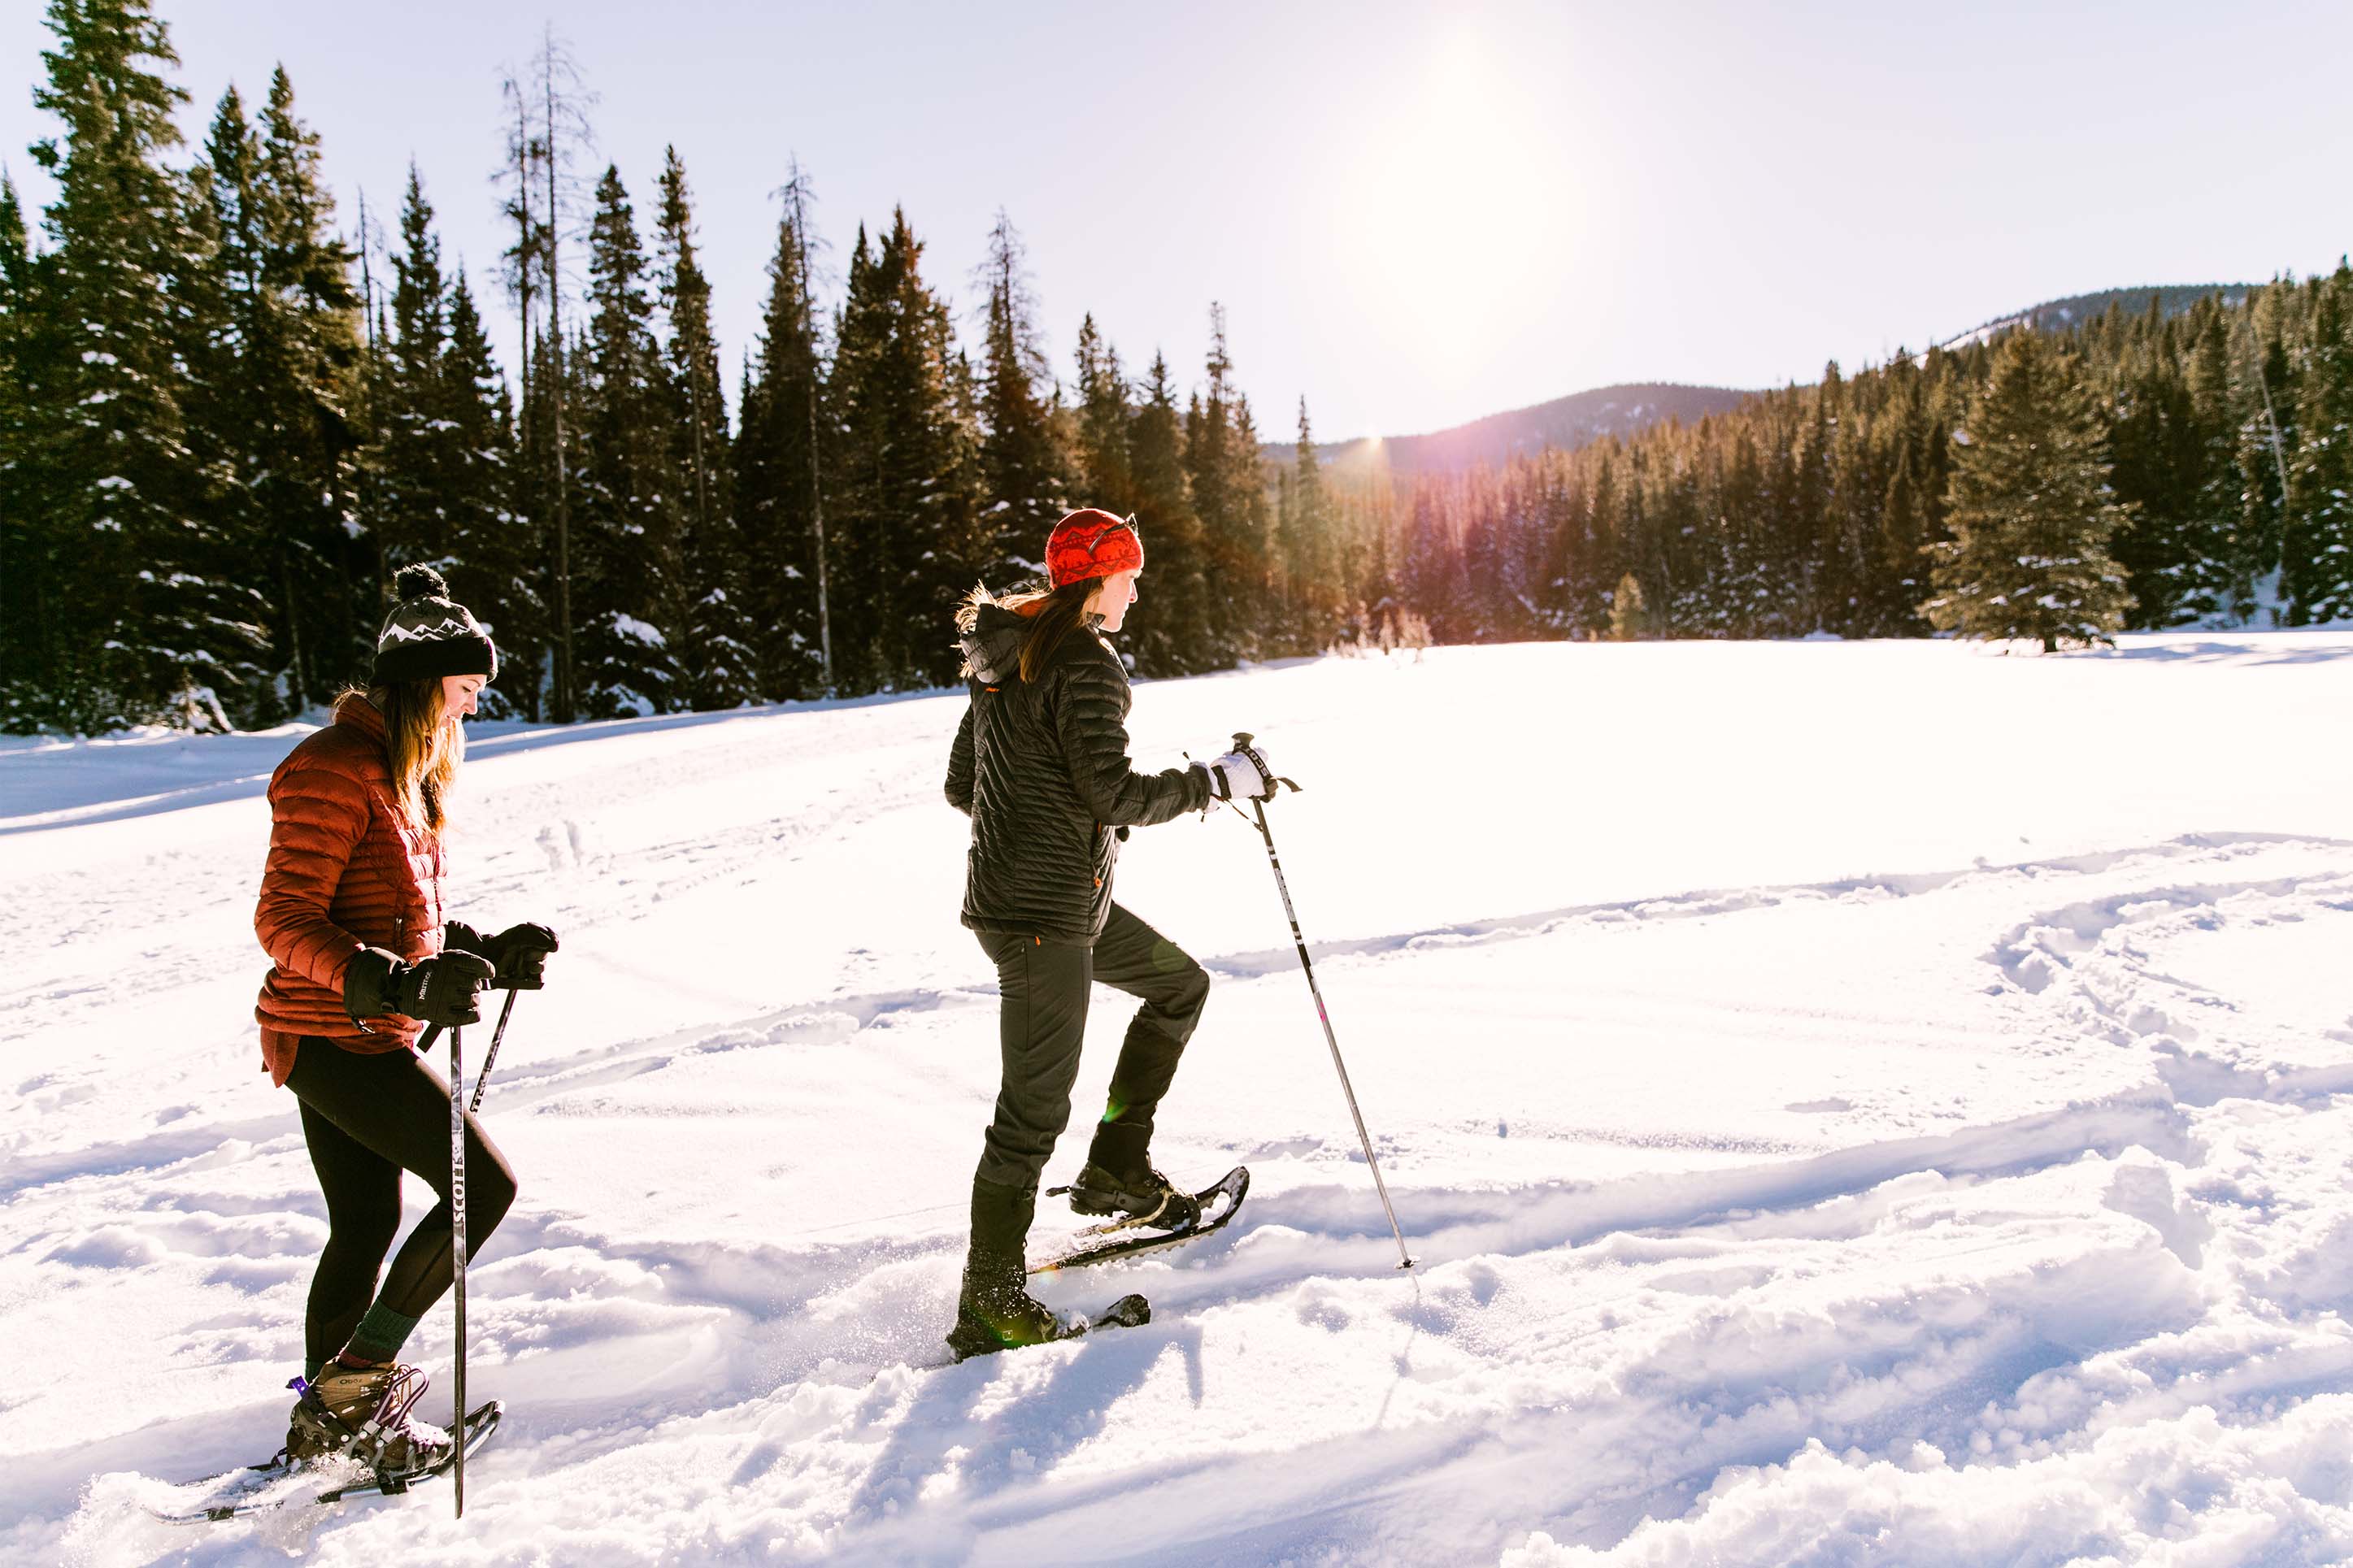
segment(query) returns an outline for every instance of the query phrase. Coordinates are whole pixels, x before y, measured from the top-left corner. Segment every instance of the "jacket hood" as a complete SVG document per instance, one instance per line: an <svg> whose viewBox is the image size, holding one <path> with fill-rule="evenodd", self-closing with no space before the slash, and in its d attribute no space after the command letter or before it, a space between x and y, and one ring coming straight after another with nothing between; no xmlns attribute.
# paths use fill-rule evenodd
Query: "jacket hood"
<svg viewBox="0 0 2353 1568"><path fill-rule="evenodd" d="M986 682L997 683L1018 673L1020 649L1029 630L1028 619L997 603L985 603L976 606L972 626L960 634L959 642L966 664L975 677Z"/></svg>

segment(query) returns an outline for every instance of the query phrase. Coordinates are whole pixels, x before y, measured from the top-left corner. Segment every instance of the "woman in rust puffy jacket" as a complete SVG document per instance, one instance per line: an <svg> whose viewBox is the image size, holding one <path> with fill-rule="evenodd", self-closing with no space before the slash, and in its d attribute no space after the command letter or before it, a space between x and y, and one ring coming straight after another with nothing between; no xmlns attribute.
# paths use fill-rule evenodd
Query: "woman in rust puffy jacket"
<svg viewBox="0 0 2353 1568"><path fill-rule="evenodd" d="M256 914L256 932L274 963L256 1007L265 1068L297 1097L308 1150L323 1191L330 1231L308 1299L305 1369L287 1441L293 1460L346 1453L385 1471L432 1463L448 1436L407 1419L426 1380L396 1356L417 1322L451 1284L449 1088L416 1048L426 1026L475 1023L483 988L536 988L556 938L544 926L521 925L487 939L442 914L446 803L463 754L461 721L497 671L490 637L429 568L411 566L396 577L396 604L381 632L370 686L338 699L332 723L300 742L271 776L271 839ZM467 1117L468 1229L476 1243L497 1226L516 1193L512 1169L472 1117ZM401 1217L403 1172L422 1176L441 1200L403 1243L377 1287Z"/></svg>

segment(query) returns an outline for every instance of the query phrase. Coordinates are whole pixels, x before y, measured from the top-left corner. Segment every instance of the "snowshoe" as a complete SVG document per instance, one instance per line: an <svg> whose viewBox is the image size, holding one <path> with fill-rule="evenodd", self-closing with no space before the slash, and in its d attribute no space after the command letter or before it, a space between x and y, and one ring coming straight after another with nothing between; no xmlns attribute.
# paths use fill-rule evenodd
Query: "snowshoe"
<svg viewBox="0 0 2353 1568"><path fill-rule="evenodd" d="M353 1499L397 1496L447 1475L457 1462L454 1446L445 1446L430 1462L418 1469L362 1471L358 1479L351 1479L351 1468L335 1461L296 1460L284 1450L269 1461L208 1478L174 1489L199 1493L192 1505L171 1507L149 1504L149 1513L164 1523L182 1525L221 1522L273 1512L291 1507L328 1505ZM490 1440L502 1418L502 1405L492 1400L469 1412L465 1423L467 1454L473 1455ZM314 1478L327 1479L331 1484L323 1490L313 1489Z"/></svg>
<svg viewBox="0 0 2353 1568"><path fill-rule="evenodd" d="M1179 1246L1214 1234L1232 1221L1249 1190L1248 1168L1237 1166L1214 1184L1189 1195L1194 1222L1182 1229L1164 1230L1142 1225L1112 1224L1092 1227L1078 1234L1063 1252L1027 1267L1028 1274L1038 1275L1134 1257Z"/></svg>

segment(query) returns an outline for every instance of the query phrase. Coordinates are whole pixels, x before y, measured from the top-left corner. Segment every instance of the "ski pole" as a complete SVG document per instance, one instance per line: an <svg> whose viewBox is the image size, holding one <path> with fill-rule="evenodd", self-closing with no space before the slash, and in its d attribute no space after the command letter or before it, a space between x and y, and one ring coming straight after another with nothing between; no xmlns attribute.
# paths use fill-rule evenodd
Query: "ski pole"
<svg viewBox="0 0 2353 1568"><path fill-rule="evenodd" d="M452 1437L455 1444L454 1489L456 1518L462 1519L464 1498L464 1468L466 1443L466 1378L467 1358L466 1279L467 1259L464 1071L462 1062L462 1028L452 1028L449 1079L451 1160L450 1210L453 1305L455 1313L454 1417Z"/></svg>
<svg viewBox="0 0 2353 1568"><path fill-rule="evenodd" d="M1252 798L1256 827L1264 841L1299 956L1356 1131L1381 1201L1400 1250L1400 1269L1414 1267L1377 1159L1320 991L1263 808L1264 799ZM1251 748L1252 735L1238 731L1233 738L1236 750L1250 757L1271 792L1275 781L1262 759Z"/></svg>
<svg viewBox="0 0 2353 1568"><path fill-rule="evenodd" d="M469 1114L478 1113L480 1108L488 1079L494 1065L515 1003L517 992L510 987L494 1031L492 1041L487 1052L468 1108Z"/></svg>

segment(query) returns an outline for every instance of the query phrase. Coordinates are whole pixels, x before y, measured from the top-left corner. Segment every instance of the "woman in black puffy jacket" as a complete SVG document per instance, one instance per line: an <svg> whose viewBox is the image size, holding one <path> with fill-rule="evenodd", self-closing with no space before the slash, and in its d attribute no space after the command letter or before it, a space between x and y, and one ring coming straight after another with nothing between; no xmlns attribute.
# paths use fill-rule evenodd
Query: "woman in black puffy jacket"
<svg viewBox="0 0 2353 1568"><path fill-rule="evenodd" d="M1198 1217L1195 1201L1151 1166L1153 1117L1208 995L1208 976L1190 956L1112 899L1117 847L1131 827L1161 823L1223 798L1263 797L1270 791L1257 764L1242 754L1145 774L1132 767L1124 723L1132 700L1124 663L1110 641L1136 597L1145 555L1134 521L1089 509L1065 516L1048 541L1050 590L998 600L977 590L957 616L971 701L955 739L945 786L948 801L973 818L963 920L998 969L1002 1083L973 1184L971 1239L951 1345L959 1358L1063 1336L1069 1330L1027 1293L1024 1247L1041 1172L1069 1119L1092 983L1098 981L1138 997L1085 1165L1070 1192L1075 1210L1174 1229Z"/></svg>

